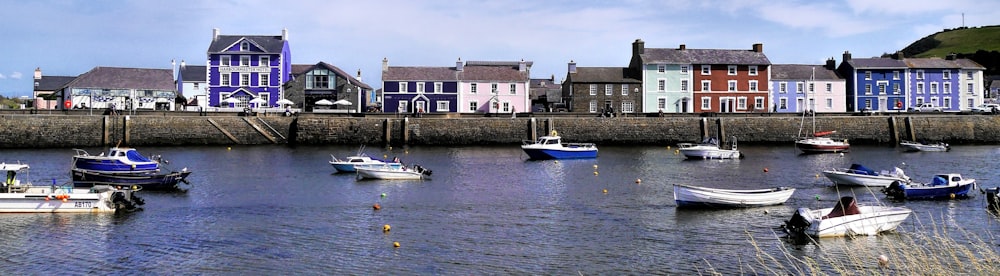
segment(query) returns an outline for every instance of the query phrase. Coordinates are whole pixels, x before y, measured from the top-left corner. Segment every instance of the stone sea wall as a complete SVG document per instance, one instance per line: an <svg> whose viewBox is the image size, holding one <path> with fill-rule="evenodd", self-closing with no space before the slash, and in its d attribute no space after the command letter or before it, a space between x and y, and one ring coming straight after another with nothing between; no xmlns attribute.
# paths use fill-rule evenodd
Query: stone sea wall
<svg viewBox="0 0 1000 276"><path fill-rule="evenodd" d="M655 117L644 118L547 117L489 118L397 118L304 116L300 117L256 116L104 116L50 115L0 115L0 148L96 147L118 144L132 146L174 145L304 144L317 145L329 144L365 145L458 145L513 144L547 134L554 130L568 142L588 142L623 145L636 144L658 145L697 141L704 137L721 137L725 140L735 137L743 144L775 144L792 142L801 130L812 132L813 120L794 117L765 117L761 116L729 117ZM913 116L818 116L815 120L816 131L837 130L836 136L848 139L854 144L892 144L902 140L923 140L944 141L954 144L1000 144L1000 116L963 115Z"/></svg>

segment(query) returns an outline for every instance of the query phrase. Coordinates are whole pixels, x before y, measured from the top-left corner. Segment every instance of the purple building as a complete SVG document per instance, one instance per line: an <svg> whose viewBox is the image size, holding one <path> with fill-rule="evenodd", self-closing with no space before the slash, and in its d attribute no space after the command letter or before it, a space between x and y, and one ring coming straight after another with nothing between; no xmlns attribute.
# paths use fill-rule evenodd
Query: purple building
<svg viewBox="0 0 1000 276"><path fill-rule="evenodd" d="M208 101L209 106L238 108L251 107L266 107L275 106L277 101L285 97L282 84L290 80L291 66L290 53L287 30L282 30L281 36L239 35L220 35L219 29L214 29L212 41L207 52L207 67Z"/></svg>
<svg viewBox="0 0 1000 276"><path fill-rule="evenodd" d="M905 110L907 106L906 101L907 90L905 77L908 68L905 62L897 58L853 58L849 52L844 52L842 64L838 68L839 74L845 78L847 85L846 89L847 95L847 112L872 111L884 112Z"/></svg>

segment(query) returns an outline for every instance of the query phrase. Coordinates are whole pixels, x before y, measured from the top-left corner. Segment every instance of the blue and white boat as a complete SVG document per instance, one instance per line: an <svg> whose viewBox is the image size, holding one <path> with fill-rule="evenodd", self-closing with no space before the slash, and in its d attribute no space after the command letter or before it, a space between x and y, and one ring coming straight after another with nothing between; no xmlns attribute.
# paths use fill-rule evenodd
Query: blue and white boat
<svg viewBox="0 0 1000 276"><path fill-rule="evenodd" d="M539 137L536 141L524 140L521 147L526 154L528 154L529 158L535 160L560 159L571 159L596 158L598 153L596 145L592 143L562 143L561 138L556 131L552 131L551 135Z"/></svg>
<svg viewBox="0 0 1000 276"><path fill-rule="evenodd" d="M890 198L897 199L946 199L965 198L969 197L969 192L976 187L976 179L967 178L963 178L960 174L952 173L950 174L941 174L935 175L930 183L918 183L898 181L893 183L882 191Z"/></svg>
<svg viewBox="0 0 1000 276"><path fill-rule="evenodd" d="M343 159L339 159L332 155L331 156L332 160L328 162L334 167L334 169L339 173L345 173L356 172L356 166L375 165L379 165L384 164L387 162L378 159L372 158L362 153L358 154L353 156L349 156ZM399 162L396 159L395 162Z"/></svg>
<svg viewBox="0 0 1000 276"><path fill-rule="evenodd" d="M153 160L139 153L136 149L121 147L113 147L108 150L107 154L91 155L83 149L73 149L77 152L73 157L73 169L86 170L86 171L109 174L124 173L151 172L159 171L160 163L158 160Z"/></svg>

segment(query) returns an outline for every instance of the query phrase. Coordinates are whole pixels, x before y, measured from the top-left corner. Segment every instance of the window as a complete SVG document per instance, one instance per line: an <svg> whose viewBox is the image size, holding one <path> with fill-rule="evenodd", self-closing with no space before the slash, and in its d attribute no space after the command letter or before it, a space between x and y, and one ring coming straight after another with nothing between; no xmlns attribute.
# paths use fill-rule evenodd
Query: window
<svg viewBox="0 0 1000 276"><path fill-rule="evenodd" d="M249 66L250 64L250 56L240 56L240 62L239 66Z"/></svg>
<svg viewBox="0 0 1000 276"><path fill-rule="evenodd" d="M593 100L589 102L589 107L588 109L590 113L596 113L597 111L597 101L595 100Z"/></svg>
<svg viewBox="0 0 1000 276"><path fill-rule="evenodd" d="M664 90L665 92L665 80L661 79L657 81L657 91L663 92Z"/></svg>
<svg viewBox="0 0 1000 276"><path fill-rule="evenodd" d="M611 84L605 84L605 95L609 95L607 96L613 95L613 85Z"/></svg>
<svg viewBox="0 0 1000 276"><path fill-rule="evenodd" d="M941 73L943 74L943 79L948 80L952 79L951 78L951 71L949 70L945 70Z"/></svg>
<svg viewBox="0 0 1000 276"><path fill-rule="evenodd" d="M930 94L937 94L938 92L938 83L934 82L933 82L931 83L930 84Z"/></svg>
<svg viewBox="0 0 1000 276"><path fill-rule="evenodd" d="M924 92L924 83L922 82L918 82L916 85L916 94L923 94Z"/></svg>
<svg viewBox="0 0 1000 276"><path fill-rule="evenodd" d="M227 56L229 55L225 56L220 56L220 65L223 66L231 66L231 56Z"/></svg>
<svg viewBox="0 0 1000 276"><path fill-rule="evenodd" d="M743 110L747 109L747 98L745 97L738 97L737 100L737 109Z"/></svg>
<svg viewBox="0 0 1000 276"><path fill-rule="evenodd" d="M509 86L509 93L513 95L516 94L516 83L511 83Z"/></svg>
<svg viewBox="0 0 1000 276"><path fill-rule="evenodd" d="M833 107L833 99L831 98L826 98L826 106L829 110L830 109Z"/></svg>
<svg viewBox="0 0 1000 276"><path fill-rule="evenodd" d="M900 78L900 72L898 71L893 71L893 80L899 80Z"/></svg>
<svg viewBox="0 0 1000 276"><path fill-rule="evenodd" d="M448 101L442 101L436 101L436 112L450 112L450 108L449 103Z"/></svg>
<svg viewBox="0 0 1000 276"><path fill-rule="evenodd" d="M886 82L877 82L878 90L879 95L885 95L887 91L887 87L888 83Z"/></svg>
<svg viewBox="0 0 1000 276"><path fill-rule="evenodd" d="M621 87L621 95L625 96L628 95L629 84L622 84Z"/></svg>
<svg viewBox="0 0 1000 276"><path fill-rule="evenodd" d="M970 108L974 107L975 101L975 99L968 99L967 102L967 107Z"/></svg>
<svg viewBox="0 0 1000 276"><path fill-rule="evenodd" d="M865 71L864 74L864 79L866 80L870 80L872 79L872 75L871 71Z"/></svg>
<svg viewBox="0 0 1000 276"><path fill-rule="evenodd" d="M916 79L920 80L924 79L924 71L922 70L917 70L916 73Z"/></svg>
<svg viewBox="0 0 1000 276"><path fill-rule="evenodd" d="M786 82L783 82L779 83L779 93L787 93L787 84Z"/></svg>
<svg viewBox="0 0 1000 276"><path fill-rule="evenodd" d="M736 75L737 73L737 66L735 65L729 65L728 68L728 75Z"/></svg>
<svg viewBox="0 0 1000 276"><path fill-rule="evenodd" d="M270 66L270 57L268 56L261 56L260 58L259 56L259 61L258 66Z"/></svg>
<svg viewBox="0 0 1000 276"><path fill-rule="evenodd" d="M709 110L711 105L711 98L709 97L702 97L702 104L701 109L705 110Z"/></svg>
<svg viewBox="0 0 1000 276"><path fill-rule="evenodd" d="M510 112L510 102L504 101L501 105L501 112Z"/></svg>
<svg viewBox="0 0 1000 276"><path fill-rule="evenodd" d="M589 87L589 94L592 95L596 95L597 85L595 84L590 84Z"/></svg>
<svg viewBox="0 0 1000 276"><path fill-rule="evenodd" d="M865 84L865 95L872 95L872 85L870 84Z"/></svg>
<svg viewBox="0 0 1000 276"><path fill-rule="evenodd" d="M936 97L931 97L930 100L931 103L936 106L941 106L938 103L938 98Z"/></svg>
<svg viewBox="0 0 1000 276"><path fill-rule="evenodd" d="M471 85L470 83L470 93L472 94L476 94L477 92L477 85L476 83L472 83Z"/></svg>
<svg viewBox="0 0 1000 276"><path fill-rule="evenodd" d="M220 75L220 85L223 86L231 86L231 82L230 77L231 79L231 74L227 73L224 73Z"/></svg>
<svg viewBox="0 0 1000 276"><path fill-rule="evenodd" d="M944 109L950 109L951 107L951 97L944 97L943 100L942 105Z"/></svg>
<svg viewBox="0 0 1000 276"><path fill-rule="evenodd" d="M689 68L689 66L685 65L681 65L680 68L680 74L684 74L684 75L688 74ZM971 72L970 74L970 80L971 78Z"/></svg>
<svg viewBox="0 0 1000 276"><path fill-rule="evenodd" d="M711 66L709 65L701 65L701 75L711 75Z"/></svg>
<svg viewBox="0 0 1000 276"><path fill-rule="evenodd" d="M758 67L754 65L748 67L748 74L752 76L754 76L758 75Z"/></svg>
<svg viewBox="0 0 1000 276"><path fill-rule="evenodd" d="M974 73L972 72L967 72L967 80L972 80L974 77Z"/></svg>
<svg viewBox="0 0 1000 276"><path fill-rule="evenodd" d="M832 93L832 84L830 83L826 83L825 88L826 86L826 92L828 92Z"/></svg>
<svg viewBox="0 0 1000 276"><path fill-rule="evenodd" d="M408 83L406 82L400 82L399 85L399 91L400 93L404 93L409 92L408 89Z"/></svg>
<svg viewBox="0 0 1000 276"><path fill-rule="evenodd" d="M657 72L660 73L665 73L666 69L666 65L662 64L658 64L660 65L657 65Z"/></svg>
<svg viewBox="0 0 1000 276"><path fill-rule="evenodd" d="M967 93L970 94L974 95L974 85L972 83L968 83L967 86ZM195 89L197 89L197 85L196 83Z"/></svg>
<svg viewBox="0 0 1000 276"><path fill-rule="evenodd" d="M259 73L258 76L259 77L259 81L258 85L262 87L265 87L270 86L269 79L269 74L265 73Z"/></svg>
<svg viewBox="0 0 1000 276"><path fill-rule="evenodd" d="M200 85L198 84L200 83L193 83L193 88L196 90L198 90Z"/></svg>
<svg viewBox="0 0 1000 276"><path fill-rule="evenodd" d="M900 88L898 83L895 83L892 85L893 89L893 94L896 95L900 94Z"/></svg>
<svg viewBox="0 0 1000 276"><path fill-rule="evenodd" d="M710 91L711 89L710 90L711 85L711 81L707 80L703 80L701 83L701 91Z"/></svg>
<svg viewBox="0 0 1000 276"><path fill-rule="evenodd" d="M681 90L681 91L685 92L689 91L688 84L688 80L681 80L680 86Z"/></svg>
<svg viewBox="0 0 1000 276"><path fill-rule="evenodd" d="M439 93L443 92L442 86L443 88L443 83L439 82L435 82L434 85L434 93ZM440 100L438 103L440 104ZM446 101L445 103L447 103Z"/></svg>
<svg viewBox="0 0 1000 276"><path fill-rule="evenodd" d="M245 41L244 41L240 43L240 51L249 51L249 43Z"/></svg>
<svg viewBox="0 0 1000 276"><path fill-rule="evenodd" d="M306 89L330 89L330 79L329 77L331 72L329 70L321 69L317 69L311 71L307 73L306 78ZM400 92L406 92L405 87L405 82L400 82Z"/></svg>
<svg viewBox="0 0 1000 276"><path fill-rule="evenodd" d="M944 94L951 94L951 89L950 82L946 82L942 84L942 90Z"/></svg>
<svg viewBox="0 0 1000 276"><path fill-rule="evenodd" d="M916 105L920 105L924 102L924 98L916 98Z"/></svg>
<svg viewBox="0 0 1000 276"><path fill-rule="evenodd" d="M496 83L491 83L491 93L493 94L497 94L498 92L498 84Z"/></svg>
<svg viewBox="0 0 1000 276"><path fill-rule="evenodd" d="M417 82L416 85L416 92L419 93L425 92L425 83L423 82Z"/></svg>
<svg viewBox="0 0 1000 276"><path fill-rule="evenodd" d="M870 110L872 109L872 100L870 99L866 99L864 102L864 108Z"/></svg>
<svg viewBox="0 0 1000 276"><path fill-rule="evenodd" d="M758 110L764 110L764 97L755 97L754 100L754 108Z"/></svg>
<svg viewBox="0 0 1000 276"><path fill-rule="evenodd" d="M749 84L750 90L751 91L755 92L758 91L758 85L757 87L758 82L756 80L752 80L748 82L750 83Z"/></svg>
<svg viewBox="0 0 1000 276"><path fill-rule="evenodd" d="M631 101L624 101L626 102L622 102L621 112L626 113L634 113L634 103Z"/></svg>
<svg viewBox="0 0 1000 276"><path fill-rule="evenodd" d="M665 98L658 98L657 101L657 107L659 111L665 110L666 109L666 105L667 99Z"/></svg>
<svg viewBox="0 0 1000 276"><path fill-rule="evenodd" d="M798 82L796 84L796 90L797 94L803 94L805 90L804 87L804 83Z"/></svg>
<svg viewBox="0 0 1000 276"><path fill-rule="evenodd" d="M401 100L399 101L398 102L398 108L399 112L405 112L409 111L408 103L409 102L405 100Z"/></svg>
<svg viewBox="0 0 1000 276"><path fill-rule="evenodd" d="M478 102L476 101L470 101L469 104L469 109L468 111L472 112L476 112L478 109Z"/></svg>
<svg viewBox="0 0 1000 276"><path fill-rule="evenodd" d="M733 80L729 80L731 81L728 81L728 91L736 91L737 87L737 81Z"/></svg>
<svg viewBox="0 0 1000 276"><path fill-rule="evenodd" d="M814 87L814 83L810 82L808 87L808 91L811 92L815 92Z"/></svg>
<svg viewBox="0 0 1000 276"><path fill-rule="evenodd" d="M783 98L785 97L779 99L779 108L782 109L787 109L787 102L788 102L787 98Z"/></svg>

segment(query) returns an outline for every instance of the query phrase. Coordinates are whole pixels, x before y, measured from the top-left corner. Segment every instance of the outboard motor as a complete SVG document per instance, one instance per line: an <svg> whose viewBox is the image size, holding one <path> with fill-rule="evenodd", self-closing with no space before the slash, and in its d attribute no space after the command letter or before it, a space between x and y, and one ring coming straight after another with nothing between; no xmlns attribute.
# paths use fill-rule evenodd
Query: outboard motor
<svg viewBox="0 0 1000 276"><path fill-rule="evenodd" d="M420 173L424 175L429 176L432 174L432 171L428 169L426 169L419 165L414 165L415 170Z"/></svg>
<svg viewBox="0 0 1000 276"><path fill-rule="evenodd" d="M137 207L145 204L144 200L133 193L137 191L127 187L116 191L112 195L112 202L115 206L116 210L123 211L133 211L141 208Z"/></svg>
<svg viewBox="0 0 1000 276"><path fill-rule="evenodd" d="M902 186L903 184L902 182L897 180L892 183L887 187L882 190L884 194L886 194L889 198L898 199L905 199L905 193Z"/></svg>
<svg viewBox="0 0 1000 276"><path fill-rule="evenodd" d="M798 210L793 214L792 218L785 222L785 226L784 224L783 227L788 234L795 235L799 235L803 234L806 229L812 224L801 215Z"/></svg>

